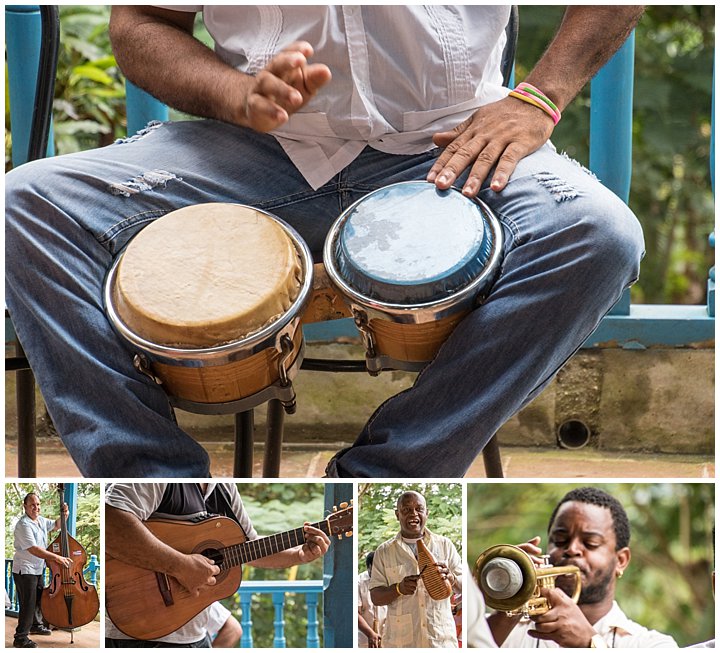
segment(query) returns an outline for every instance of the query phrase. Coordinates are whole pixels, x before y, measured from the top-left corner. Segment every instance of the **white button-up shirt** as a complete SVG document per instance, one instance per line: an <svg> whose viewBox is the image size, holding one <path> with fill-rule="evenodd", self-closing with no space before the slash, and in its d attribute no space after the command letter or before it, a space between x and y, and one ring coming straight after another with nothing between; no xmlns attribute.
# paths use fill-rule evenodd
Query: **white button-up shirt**
<svg viewBox="0 0 720 653"><path fill-rule="evenodd" d="M55 521L39 515L36 522L25 514L18 521L14 530L14 552L12 571L16 573L41 575L45 566L45 561L29 552L29 548L36 546L42 549L46 549L48 545L48 534L55 528Z"/></svg>
<svg viewBox="0 0 720 653"><path fill-rule="evenodd" d="M278 52L296 40L307 40L316 51L310 63L326 63L332 72L332 80L304 107L273 134L312 187L316 190L353 161L367 145L392 154L416 154L432 149L432 134L451 129L471 115L480 106L500 99L508 93L502 86L501 59L506 40L504 31L509 17L509 6L417 5L294 5L284 6L262 5L157 5L170 10L202 12L205 25L215 42L217 55L240 71L256 75Z"/></svg>
<svg viewBox="0 0 720 653"><path fill-rule="evenodd" d="M419 581L415 594L400 596L388 605L383 642L383 648L417 647L422 648L457 648L456 628L452 613L450 598L439 601L432 599L426 589L424 583ZM373 561L370 588L391 586L403 580L406 576L419 573L418 563L413 551L398 533L396 537L382 544L377 548ZM436 562L444 562L457 579L462 579L462 562L454 545L448 538L432 533L426 528L424 542Z"/></svg>
<svg viewBox="0 0 720 653"><path fill-rule="evenodd" d="M678 648L676 642L669 636L646 628L634 622L627 617L614 600L611 610L592 626L599 633L610 648ZM502 648L559 648L555 642L548 640L540 640L532 637L526 633L533 627L532 621L528 623L521 623L516 626L502 645Z"/></svg>

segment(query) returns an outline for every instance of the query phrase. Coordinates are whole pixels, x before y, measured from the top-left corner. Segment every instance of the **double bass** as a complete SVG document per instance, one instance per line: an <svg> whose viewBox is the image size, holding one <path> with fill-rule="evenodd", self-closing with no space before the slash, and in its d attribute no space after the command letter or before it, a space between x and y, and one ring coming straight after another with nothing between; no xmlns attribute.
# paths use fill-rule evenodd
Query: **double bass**
<svg viewBox="0 0 720 653"><path fill-rule="evenodd" d="M43 589L40 604L42 615L51 625L61 629L74 629L87 624L93 620L99 611L99 599L96 588L85 580L83 572L87 561L86 551L79 542L69 535L67 529L67 520L62 508L64 501L64 484L57 484L60 500L60 533L47 549L50 552L72 560L71 566L67 567L52 560L46 561L51 573L49 585Z"/></svg>

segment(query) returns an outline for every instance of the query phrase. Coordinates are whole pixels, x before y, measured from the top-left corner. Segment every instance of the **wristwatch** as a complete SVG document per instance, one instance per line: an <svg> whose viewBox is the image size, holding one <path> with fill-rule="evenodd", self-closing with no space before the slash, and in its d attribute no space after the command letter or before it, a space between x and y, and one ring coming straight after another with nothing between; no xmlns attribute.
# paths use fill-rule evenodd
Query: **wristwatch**
<svg viewBox="0 0 720 653"><path fill-rule="evenodd" d="M592 649L599 648L606 649L608 648L607 644L601 634L594 634L591 639L589 648L594 648Z"/></svg>

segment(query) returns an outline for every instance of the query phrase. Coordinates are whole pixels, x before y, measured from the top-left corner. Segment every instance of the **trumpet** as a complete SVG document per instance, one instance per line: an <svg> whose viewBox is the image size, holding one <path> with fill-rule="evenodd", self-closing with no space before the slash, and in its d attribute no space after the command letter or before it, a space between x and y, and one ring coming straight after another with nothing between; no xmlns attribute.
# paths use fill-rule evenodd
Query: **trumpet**
<svg viewBox="0 0 720 653"><path fill-rule="evenodd" d="M581 576L579 568L573 565L555 567L549 563L549 556L544 555L542 564L536 565L528 553L516 546L510 545L496 545L483 552L478 558L475 565L474 576L488 606L496 610L504 611L508 616L521 615L525 617L543 614L552 607L546 598L541 596L540 588L555 588L555 577L574 574L575 584L572 599L577 604L580 595L581 587Z"/></svg>

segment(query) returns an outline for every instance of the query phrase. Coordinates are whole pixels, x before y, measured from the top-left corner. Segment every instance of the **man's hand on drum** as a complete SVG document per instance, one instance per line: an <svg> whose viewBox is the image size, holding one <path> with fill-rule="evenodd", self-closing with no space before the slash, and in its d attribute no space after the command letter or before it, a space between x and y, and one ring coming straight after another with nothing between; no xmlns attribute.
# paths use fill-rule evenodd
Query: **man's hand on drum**
<svg viewBox="0 0 720 653"><path fill-rule="evenodd" d="M462 190L467 197L475 197L490 172L495 167L489 188L498 193L505 187L510 176L520 160L538 149L549 139L554 127L552 118L536 107L512 97L508 97L501 100L481 107L470 117L450 131L435 133L432 141L438 146L445 148L428 173L427 180L443 190L449 188L465 170L469 168L469 174Z"/></svg>
<svg viewBox="0 0 720 653"><path fill-rule="evenodd" d="M297 41L278 53L256 76L249 78L249 87L245 90L243 108L237 123L260 132L268 132L286 123L291 115L305 105L331 78L330 68L323 64L309 64L307 59L313 55L313 47L305 41Z"/></svg>

